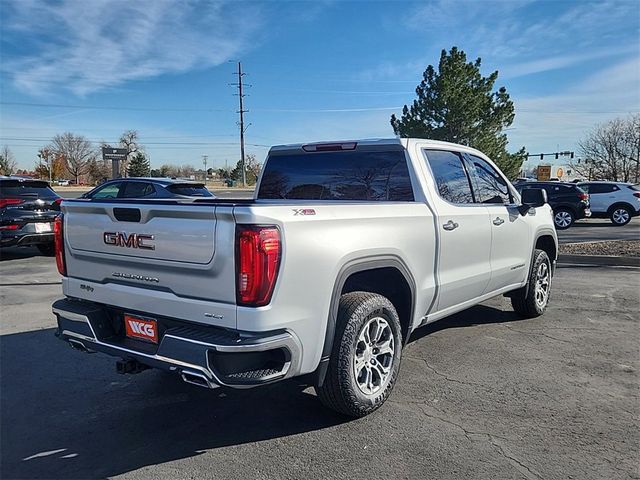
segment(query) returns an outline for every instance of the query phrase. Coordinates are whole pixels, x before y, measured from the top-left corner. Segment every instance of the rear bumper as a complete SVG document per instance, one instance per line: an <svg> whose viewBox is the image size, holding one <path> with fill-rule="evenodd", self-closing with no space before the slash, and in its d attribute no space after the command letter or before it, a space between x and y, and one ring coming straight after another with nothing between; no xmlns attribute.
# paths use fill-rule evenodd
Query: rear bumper
<svg viewBox="0 0 640 480"><path fill-rule="evenodd" d="M53 243L54 241L54 237L53 233L44 233L40 234L32 233L20 233L12 234L8 231L5 231L0 238L0 246L4 247L15 246L23 246Z"/></svg>
<svg viewBox="0 0 640 480"><path fill-rule="evenodd" d="M58 322L57 337L75 347L90 352L100 352L116 357L135 360L146 366L178 373L187 381L191 378L199 378L198 384L211 388L226 386L237 388L246 388L273 382L294 376L299 373L302 350L299 340L292 332L285 330L260 333L242 332L188 323L171 322L169 328L164 329L157 346L152 344L120 336L114 333L114 317L104 305L67 299L55 301L52 308Z"/></svg>

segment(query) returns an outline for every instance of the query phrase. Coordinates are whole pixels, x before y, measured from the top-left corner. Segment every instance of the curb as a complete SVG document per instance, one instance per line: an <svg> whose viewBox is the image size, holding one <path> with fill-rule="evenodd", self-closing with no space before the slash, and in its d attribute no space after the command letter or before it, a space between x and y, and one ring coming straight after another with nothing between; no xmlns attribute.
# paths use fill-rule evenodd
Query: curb
<svg viewBox="0 0 640 480"><path fill-rule="evenodd" d="M597 255L578 255L562 254L558 256L558 263L565 264L597 265L604 266L627 266L640 267L640 257L605 256Z"/></svg>

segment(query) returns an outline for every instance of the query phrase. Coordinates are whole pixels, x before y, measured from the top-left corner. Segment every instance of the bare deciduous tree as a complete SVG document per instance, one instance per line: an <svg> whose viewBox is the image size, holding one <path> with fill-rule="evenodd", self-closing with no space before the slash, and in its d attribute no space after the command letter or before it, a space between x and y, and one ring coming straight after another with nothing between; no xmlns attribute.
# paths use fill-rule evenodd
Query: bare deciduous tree
<svg viewBox="0 0 640 480"><path fill-rule="evenodd" d="M96 158L96 153L92 146L90 141L83 136L75 135L69 132L55 136L52 143L53 147L57 154L64 158L67 170L75 179L77 184L80 176L88 172L90 162Z"/></svg>
<svg viewBox="0 0 640 480"><path fill-rule="evenodd" d="M139 136L137 130L126 130L121 136L119 142L120 142L120 146L128 150L128 154L126 158L120 165L120 170L121 175L125 177L128 176L128 169L130 160L135 156L135 153L142 149L139 143Z"/></svg>
<svg viewBox="0 0 640 480"><path fill-rule="evenodd" d="M16 168L17 164L11 151L8 146L4 146L0 154L0 174L5 175L9 175L13 174Z"/></svg>
<svg viewBox="0 0 640 480"><path fill-rule="evenodd" d="M618 118L597 126L578 144L581 156L581 160L572 162L571 166L581 175L591 180L606 180L630 182L637 183L640 179L640 115L636 114L625 118Z"/></svg>

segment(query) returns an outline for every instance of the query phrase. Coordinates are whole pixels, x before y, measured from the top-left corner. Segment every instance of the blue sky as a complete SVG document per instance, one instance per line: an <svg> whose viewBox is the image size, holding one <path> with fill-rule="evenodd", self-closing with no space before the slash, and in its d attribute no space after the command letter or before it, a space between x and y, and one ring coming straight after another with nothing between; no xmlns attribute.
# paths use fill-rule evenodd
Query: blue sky
<svg viewBox="0 0 640 480"><path fill-rule="evenodd" d="M532 153L577 149L576 143L594 124L640 110L640 3L636 1L452 1L263 1L205 1L61 0L50 2L30 0L0 1L0 145L9 145L22 169L34 167L37 150L56 134L69 130L95 141L115 142L123 130L137 129L155 167L167 162L200 166L205 153L216 168L239 158L236 96L232 85L236 59L242 60L248 84L246 150L263 159L270 144L393 136L388 117L414 98L414 91L427 64L437 64L441 49L457 45L472 59L481 56L485 75L499 69L498 86L505 85L516 105L516 120L508 132L512 151L524 146Z"/></svg>

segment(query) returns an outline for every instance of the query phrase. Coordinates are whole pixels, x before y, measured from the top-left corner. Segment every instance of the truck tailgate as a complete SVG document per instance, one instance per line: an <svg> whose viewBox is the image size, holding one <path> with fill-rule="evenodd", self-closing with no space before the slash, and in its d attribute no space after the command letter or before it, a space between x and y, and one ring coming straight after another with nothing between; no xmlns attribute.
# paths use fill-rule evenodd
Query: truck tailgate
<svg viewBox="0 0 640 480"><path fill-rule="evenodd" d="M153 299L164 295L165 300L187 298L198 301L218 303L226 305L225 310L235 307L235 274L234 257L235 225L232 206L164 203L121 203L78 201L63 201L65 250L69 288L79 280L91 283L81 297L92 300L99 296L104 299L106 289L113 295L112 305L123 306L138 304L148 295L149 310L153 310ZM95 292L95 284L102 285L103 293ZM211 308L212 318L216 318L216 308ZM193 320L214 323L203 318ZM226 317L224 324L228 324L231 319ZM75 288L72 295L79 296ZM128 297L136 295L135 301Z"/></svg>

